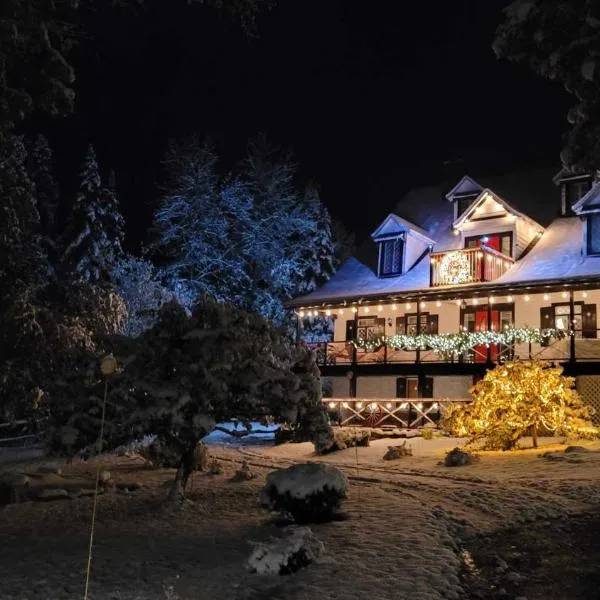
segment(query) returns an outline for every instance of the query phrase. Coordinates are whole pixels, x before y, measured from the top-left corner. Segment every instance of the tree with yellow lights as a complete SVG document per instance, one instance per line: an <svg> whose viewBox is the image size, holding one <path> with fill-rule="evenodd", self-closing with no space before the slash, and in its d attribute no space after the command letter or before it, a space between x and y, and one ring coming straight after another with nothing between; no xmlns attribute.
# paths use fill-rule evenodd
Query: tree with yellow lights
<svg viewBox="0 0 600 600"><path fill-rule="evenodd" d="M597 430L588 422L593 410L584 405L579 395L574 389L574 378L563 376L563 368L544 361L519 361L504 363L489 371L472 389L473 403L461 405L455 403L444 416L444 428L454 435L470 438L469 443L484 439L486 449L514 450L519 438L531 434L534 448L538 446L538 434L543 433L582 436L596 436Z"/></svg>

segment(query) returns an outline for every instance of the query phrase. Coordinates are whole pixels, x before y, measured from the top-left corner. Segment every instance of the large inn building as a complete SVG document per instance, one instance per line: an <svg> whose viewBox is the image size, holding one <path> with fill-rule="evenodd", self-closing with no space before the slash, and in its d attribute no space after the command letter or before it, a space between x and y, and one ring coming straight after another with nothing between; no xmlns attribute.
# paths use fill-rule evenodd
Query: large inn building
<svg viewBox="0 0 600 600"><path fill-rule="evenodd" d="M563 170L554 176L545 169L521 177L512 175L486 180L464 176L450 189L427 187L411 190L372 234L371 252L348 260L324 286L293 301L300 327L310 316L328 316L334 320L334 340L313 345L322 374L330 410L342 423L381 426L417 427L436 421L445 403L469 399L469 388L492 366L505 360L547 359L564 365L565 373L576 377L577 388L586 401L600 410L600 346L597 317L600 294L600 181L589 175L574 175ZM446 338L451 347L442 352L429 336L460 333L471 342L468 348L452 346L454 338ZM522 329L523 335L491 344L485 332L509 332ZM552 331L556 334L539 340L535 330Z"/></svg>

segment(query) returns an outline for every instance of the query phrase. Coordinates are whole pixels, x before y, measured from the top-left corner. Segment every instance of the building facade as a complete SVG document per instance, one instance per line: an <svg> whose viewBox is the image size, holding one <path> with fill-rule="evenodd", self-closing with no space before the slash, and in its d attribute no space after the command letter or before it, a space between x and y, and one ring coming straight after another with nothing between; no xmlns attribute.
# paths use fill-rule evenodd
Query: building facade
<svg viewBox="0 0 600 600"><path fill-rule="evenodd" d="M350 258L324 286L294 301L299 328L310 326L311 319L326 317L333 320L333 340L312 344L322 374L326 399L332 416L344 424L414 427L435 423L447 402L468 401L470 388L491 367L506 360L545 359L562 364L566 374L576 377L577 387L586 402L600 410L600 340L597 317L600 300L600 183L590 175L574 175L563 170L552 178L546 171L537 172L538 190L534 178L500 177L488 182L464 176L448 191L432 187L411 190L372 234L372 244L360 257Z"/></svg>

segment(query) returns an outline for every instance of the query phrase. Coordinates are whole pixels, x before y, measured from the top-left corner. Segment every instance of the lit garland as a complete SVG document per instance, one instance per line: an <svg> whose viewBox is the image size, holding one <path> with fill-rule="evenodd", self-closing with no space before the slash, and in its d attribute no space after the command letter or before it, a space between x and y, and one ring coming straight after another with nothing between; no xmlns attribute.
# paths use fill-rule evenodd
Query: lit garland
<svg viewBox="0 0 600 600"><path fill-rule="evenodd" d="M439 271L440 278L446 283L452 285L466 283L471 279L469 260L464 252L456 251L444 255L440 262Z"/></svg>
<svg viewBox="0 0 600 600"><path fill-rule="evenodd" d="M356 348L371 352L376 351L386 345L395 350L404 350L411 351L428 349L445 356L458 356L478 345L488 347L493 344L508 345L512 343L538 343L547 342L552 338L561 340L573 333L560 329L518 328L508 328L503 331L491 331L469 332L465 331L457 333L438 334L398 335L387 337L382 337L376 340L364 340L360 338L352 342Z"/></svg>

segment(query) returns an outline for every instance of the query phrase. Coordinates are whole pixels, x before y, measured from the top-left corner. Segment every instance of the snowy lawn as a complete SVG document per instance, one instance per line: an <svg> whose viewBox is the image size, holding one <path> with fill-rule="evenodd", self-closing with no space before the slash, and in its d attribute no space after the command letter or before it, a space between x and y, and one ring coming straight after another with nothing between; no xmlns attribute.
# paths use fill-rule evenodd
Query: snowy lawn
<svg viewBox="0 0 600 600"><path fill-rule="evenodd" d="M367 448L353 448L325 457L314 457L310 443L275 446L266 439L238 440L217 436L209 441L210 452L222 462L224 475L193 474L190 495L195 503L176 515L164 511L165 487L175 470L147 470L139 458L106 457L107 466L116 482L135 481L144 485L138 492L110 492L100 497L91 588L91 599L140 600L165 599L176 600L361 599L383 600L399 598L437 599L461 597L462 547L479 534L544 522L566 522L565 517L595 509L600 501L600 443L581 443L593 451L580 454L575 462L538 458L548 448L561 448L554 439L542 439L545 448L508 453L481 453L481 462L460 468L447 468L437 464L459 441L450 439L409 439L415 455L390 462L381 460L387 447L403 440L378 440ZM3 600L82 598L91 497L72 500L12 505L0 509L0 577ZM268 473L274 469L306 461L320 461L340 466L349 478L348 500L342 505L350 520L310 526L325 546L325 556L308 568L287 576L261 576L249 573L244 566L252 550L249 540L263 542L281 533L268 514L259 508L257 499ZM258 477L249 481L234 482L230 479L245 459ZM94 464L80 463L62 466L67 477L93 471ZM542 599L527 592L529 600ZM21 463L12 470L27 470Z"/></svg>

